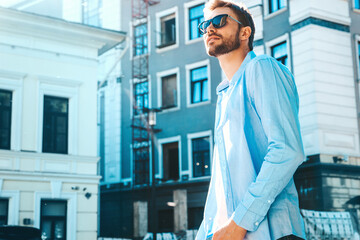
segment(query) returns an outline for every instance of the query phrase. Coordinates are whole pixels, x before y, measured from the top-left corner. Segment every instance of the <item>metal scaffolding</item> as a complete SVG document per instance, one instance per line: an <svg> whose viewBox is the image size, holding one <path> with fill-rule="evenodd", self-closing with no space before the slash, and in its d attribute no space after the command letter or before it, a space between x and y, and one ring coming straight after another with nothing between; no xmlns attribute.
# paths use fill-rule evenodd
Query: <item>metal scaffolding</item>
<svg viewBox="0 0 360 240"><path fill-rule="evenodd" d="M150 185L150 140L148 119L149 87L148 81L149 79L149 57L147 53L148 45L148 25L148 10L149 6L158 3L150 0L132 0L132 28L133 32L132 47L133 51L132 70L133 107L132 126L132 140L133 162L133 186L146 185ZM139 26L145 26L145 36L144 31ZM142 35L146 40L136 37Z"/></svg>

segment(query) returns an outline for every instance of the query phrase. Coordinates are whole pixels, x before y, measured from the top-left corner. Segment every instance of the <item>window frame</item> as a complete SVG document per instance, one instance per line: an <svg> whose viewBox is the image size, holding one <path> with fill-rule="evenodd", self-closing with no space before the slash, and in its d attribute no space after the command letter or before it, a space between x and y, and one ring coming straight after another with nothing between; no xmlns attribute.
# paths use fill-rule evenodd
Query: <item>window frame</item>
<svg viewBox="0 0 360 240"><path fill-rule="evenodd" d="M9 215L9 199L7 198L1 198L0 196L0 202L3 201L6 203L6 211L5 220L5 224L3 225L8 225ZM1 215L0 215L1 218L3 216Z"/></svg>
<svg viewBox="0 0 360 240"><path fill-rule="evenodd" d="M65 227L64 225L65 231L65 238L66 240L67 232L67 215L68 201L63 199L50 199L42 198L40 202L41 207L40 208L40 230L41 228L42 222L44 219L53 221L56 219L60 219L65 221ZM43 216L43 210L42 205L43 207L43 201L50 202L52 202L57 203L55 202L61 203L59 202L65 203L65 216Z"/></svg>
<svg viewBox="0 0 360 240"><path fill-rule="evenodd" d="M360 13L360 0L353 0L353 11L359 13ZM354 7L356 6L356 1L358 1L359 7L359 8Z"/></svg>
<svg viewBox="0 0 360 240"><path fill-rule="evenodd" d="M212 160L213 156L213 140L212 131L210 130L206 131L204 131L193 133L187 134L188 154L188 166L189 166L187 174L189 175L189 180L209 179L211 176L211 174L208 176L194 177L193 174L193 157L192 140L195 139L200 138L209 137L210 147L209 145L210 157L210 168L214 167L213 166ZM212 171L212 169L210 169L210 174Z"/></svg>
<svg viewBox="0 0 360 240"><path fill-rule="evenodd" d="M22 120L22 113L23 83L24 75L9 72L5 72L1 71L0 74L0 89L7 91L11 91L12 93L11 119L10 140L10 150L15 151L21 151L21 142ZM10 151L5 149L0 149L4 151Z"/></svg>
<svg viewBox="0 0 360 240"><path fill-rule="evenodd" d="M67 110L66 114L61 113L49 113L45 114L45 110L44 108L43 117L43 138L44 140L45 131L45 124L44 122L45 116L50 115L61 115L65 116L66 115L66 121L67 119L66 126L66 148L66 152L61 152L54 150L56 149L56 145L54 148L55 149L47 149L45 152L44 147L44 141L42 143L42 149L43 153L47 153L64 154L68 154L68 150L69 144L68 145L69 137L68 139L69 133L69 129L68 131L69 125L69 100L68 98L49 96L51 95L44 95L44 105L45 103L45 98L49 98L66 101L67 106ZM55 134L52 134L52 141L53 139L55 143L56 142L54 139Z"/></svg>
<svg viewBox="0 0 360 240"><path fill-rule="evenodd" d="M176 74L176 78L177 94L176 98L177 106L175 107L163 109L159 114L163 114L168 112L180 110L181 106L180 105L180 98L181 94L180 89L180 68L178 67L164 71L160 72L157 72L156 77L157 75L157 104L158 108L162 108L162 78L165 77Z"/></svg>
<svg viewBox="0 0 360 240"><path fill-rule="evenodd" d="M9 129L8 140L8 148L0 148L2 150L11 150L11 137L12 119L12 108L13 96L13 92L9 90L1 89L0 87L0 93L9 94L10 96L10 107L4 107L0 106L0 109L4 108L4 112L7 112L7 108L9 111L9 123L10 125L8 131Z"/></svg>
<svg viewBox="0 0 360 240"><path fill-rule="evenodd" d="M182 168L182 161L181 140L181 136L179 135L175 136L166 138L158 139L157 144L158 153L159 155L157 160L158 164L158 169L157 173L155 168L155 178L162 179L163 179L164 174L163 163L163 144L178 142L178 150L179 158L178 156L179 162L179 181L181 181L183 173ZM165 183L167 182L162 182Z"/></svg>
<svg viewBox="0 0 360 240"><path fill-rule="evenodd" d="M131 94L130 101L130 119L132 119L134 117L140 117L140 115L136 115L135 116L133 107L134 101L134 85L141 82L145 82L147 80L131 79L130 84L130 90ZM152 90L151 92L152 86L151 75L148 75L147 79L148 85L148 96L149 108L152 108L152 100L151 102L152 96Z"/></svg>
<svg viewBox="0 0 360 240"><path fill-rule="evenodd" d="M68 98L68 153L65 155L77 155L78 149L78 126L77 128L78 120L78 93L79 89L72 87L57 85L49 83L45 80L40 80L39 93L38 110L39 108L38 117L38 125L37 140L38 138L37 147L37 152L43 153L42 145L43 141L43 128L44 106L44 97L45 95L57 97ZM61 81L61 79L56 79L57 82ZM51 153L44 153L47 154L53 154Z"/></svg>
<svg viewBox="0 0 360 240"><path fill-rule="evenodd" d="M355 44L356 60L356 65L357 79L359 82L360 78L360 35L355 35Z"/></svg>
<svg viewBox="0 0 360 240"><path fill-rule="evenodd" d="M201 61L190 64L185 65L186 73L186 95L187 107L195 107L204 105L212 103L211 102L211 86L210 61L211 60L208 59ZM204 67L207 66L208 84L208 96L209 96L208 100L196 103L191 103L192 92L191 91L191 70L202 67Z"/></svg>
<svg viewBox="0 0 360 240"><path fill-rule="evenodd" d="M287 51L288 59L288 64L287 68L292 72L292 61L290 47L289 35L290 34L286 33L282 35L265 43L266 54L270 56L272 56L272 47L273 47L283 42L286 42Z"/></svg>
<svg viewBox="0 0 360 240"><path fill-rule="evenodd" d="M185 17L184 17L185 35L185 43L186 45L194 43L203 41L203 37L201 36L198 38L194 39L190 39L190 28L189 23L190 17L189 12L191 8L202 4L204 4L207 2L204 0L195 0L193 1L192 1L184 3L184 11Z"/></svg>
<svg viewBox="0 0 360 240"><path fill-rule="evenodd" d="M19 217L20 197L20 191L18 190L4 190L0 191L0 198L7 198L8 200L8 225L18 225L19 221ZM0 180L0 189L2 189L3 181L5 180L1 179Z"/></svg>
<svg viewBox="0 0 360 240"><path fill-rule="evenodd" d="M75 239L77 228L77 214L78 210L77 203L77 193L65 193L61 192L62 182L60 181L51 181L52 192L46 192L38 191L34 192L34 200L35 204L34 211L34 227L39 228L40 230L41 216L41 200L43 199L47 200L48 199L65 200L67 201L66 224L67 222L66 229L66 239L68 240Z"/></svg>
<svg viewBox="0 0 360 240"><path fill-rule="evenodd" d="M129 60L131 61L137 58L146 56L151 54L151 31L150 27L151 25L150 18L149 16L146 18L140 19L135 21L131 21L129 24L129 31L130 39L131 39L129 43L130 44L129 48L130 48ZM148 41L147 52L146 54L138 55L134 55L133 43L134 35L135 34L133 28L135 26L141 25L143 24L147 24L147 33Z"/></svg>
<svg viewBox="0 0 360 240"><path fill-rule="evenodd" d="M156 20L156 34L157 32L156 41L156 51L157 53L161 53L167 51L172 50L179 47L179 32L178 7L176 6L160 12L158 12L155 14ZM175 14L175 25L176 29L175 34L176 34L175 39L175 44L174 44L160 48L158 46L162 45L161 44L161 18L165 17L172 14Z"/></svg>
<svg viewBox="0 0 360 240"><path fill-rule="evenodd" d="M271 11L270 7L270 1L272 0L265 0L263 1L264 11L264 20L266 20L272 17L274 17L282 13L287 11L288 9L288 5L287 0L285 0L285 7L279 9L273 12L269 12Z"/></svg>

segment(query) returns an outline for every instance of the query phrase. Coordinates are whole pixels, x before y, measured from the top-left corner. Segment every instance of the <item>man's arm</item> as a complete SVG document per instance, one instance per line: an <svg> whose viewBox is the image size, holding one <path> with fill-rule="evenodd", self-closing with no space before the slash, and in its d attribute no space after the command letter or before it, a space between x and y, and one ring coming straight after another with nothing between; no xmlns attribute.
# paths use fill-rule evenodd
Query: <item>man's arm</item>
<svg viewBox="0 0 360 240"><path fill-rule="evenodd" d="M256 180L251 184L231 218L237 225L249 231L255 231L258 227L266 215L271 205L277 196L289 182L297 168L304 161L304 155L298 118L298 97L292 76L288 70L283 70L275 63L270 59L265 58L259 60L247 69L246 82L250 100L254 109L260 117L261 123L268 140L268 144L267 153Z"/></svg>

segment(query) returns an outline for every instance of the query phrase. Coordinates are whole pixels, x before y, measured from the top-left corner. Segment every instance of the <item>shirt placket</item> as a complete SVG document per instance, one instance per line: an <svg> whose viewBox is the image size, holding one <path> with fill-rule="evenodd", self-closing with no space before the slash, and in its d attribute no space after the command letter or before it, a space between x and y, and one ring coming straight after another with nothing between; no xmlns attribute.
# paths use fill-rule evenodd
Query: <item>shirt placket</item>
<svg viewBox="0 0 360 240"><path fill-rule="evenodd" d="M223 122L227 121L226 120L226 117L225 112L222 112L221 103L222 97L218 103L217 110L218 117L223 120L222 122L218 121L217 123L216 134L218 149L219 162L220 166L223 183L224 190L228 217L230 217L232 214L234 210L233 205L233 199L231 186L230 175L227 160L224 140L222 128ZM224 117L224 119L221 118Z"/></svg>

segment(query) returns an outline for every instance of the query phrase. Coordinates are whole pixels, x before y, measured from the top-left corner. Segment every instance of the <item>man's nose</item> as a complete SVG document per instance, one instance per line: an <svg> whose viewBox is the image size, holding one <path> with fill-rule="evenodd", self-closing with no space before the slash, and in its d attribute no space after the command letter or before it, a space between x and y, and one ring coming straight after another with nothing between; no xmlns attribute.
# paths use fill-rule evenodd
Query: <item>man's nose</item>
<svg viewBox="0 0 360 240"><path fill-rule="evenodd" d="M212 23L212 21L206 29L207 34L208 33L211 32L215 32L215 28Z"/></svg>

